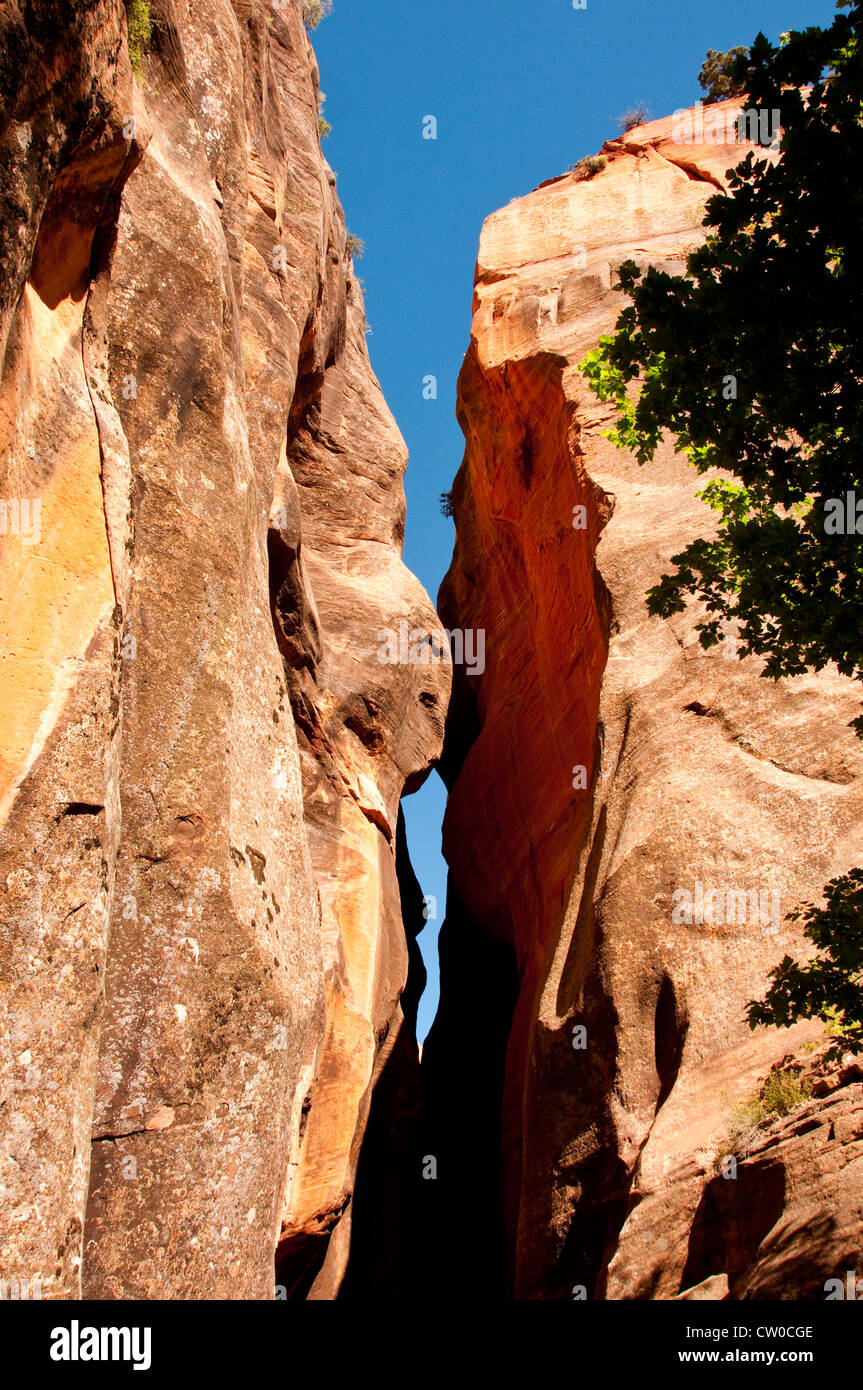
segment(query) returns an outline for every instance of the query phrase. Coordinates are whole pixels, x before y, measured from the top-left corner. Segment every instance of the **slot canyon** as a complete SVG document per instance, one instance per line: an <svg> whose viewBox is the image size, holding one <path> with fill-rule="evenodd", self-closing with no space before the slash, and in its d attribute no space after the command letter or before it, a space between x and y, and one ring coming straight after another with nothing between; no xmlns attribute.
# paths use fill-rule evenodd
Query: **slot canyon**
<svg viewBox="0 0 863 1390"><path fill-rule="evenodd" d="M744 1013L781 957L806 951L802 928L787 915L863 859L863 748L848 724L860 711L859 685L832 670L764 681L759 659L699 645L696 604L668 619L648 615L645 594L689 541L716 528L693 469L669 441L646 469L606 438L615 413L592 394L578 366L619 314L616 267L629 258L679 274L703 236L704 206L748 147L681 139L671 114L610 139L595 175L562 174L487 216L480 238L456 409L466 448L451 491L456 545L436 604L402 560L407 449L370 363L363 296L339 195L319 138L320 79L300 0L154 0L144 79L133 69L122 0L15 0L2 21L0 460L3 496L37 500L40 537L3 525L0 558L0 1277L39 1281L48 1300L401 1300L423 1282L486 1301L822 1299L825 1281L857 1266L863 1223L863 1064L825 1064L821 1023L750 1030ZM425 898L410 858L402 801L439 772L448 792L442 835L449 882L440 942L440 1007L422 1048L416 1040ZM722 1168L733 1110L790 1060L808 1080L804 1102L758 1128L729 1178ZM675 890L732 886L746 910L688 923L672 910ZM408 660L381 660L381 637L403 627L428 639ZM452 633L484 635L482 667L449 658ZM748 909L767 887L783 910Z"/></svg>

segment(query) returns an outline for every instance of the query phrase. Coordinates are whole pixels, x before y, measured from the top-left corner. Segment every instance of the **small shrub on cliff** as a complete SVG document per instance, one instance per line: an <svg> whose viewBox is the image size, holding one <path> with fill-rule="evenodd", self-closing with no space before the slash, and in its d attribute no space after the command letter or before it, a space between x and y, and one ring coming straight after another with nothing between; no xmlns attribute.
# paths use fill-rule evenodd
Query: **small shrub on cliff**
<svg viewBox="0 0 863 1390"><path fill-rule="evenodd" d="M308 30L313 30L319 25L323 18L327 17L332 11L332 0L303 0L302 9L303 22Z"/></svg>
<svg viewBox="0 0 863 1390"><path fill-rule="evenodd" d="M454 507L452 490L440 493L440 508L442 516L450 518L454 516Z"/></svg>
<svg viewBox="0 0 863 1390"><path fill-rule="evenodd" d="M619 119L619 128L622 133L626 133L638 126L643 125L647 120L650 114L650 108L645 104L641 103L625 112Z"/></svg>
<svg viewBox="0 0 863 1390"><path fill-rule="evenodd" d="M709 49L698 76L699 84L706 94L702 99L702 104L710 104L742 94L746 91L746 71L748 64L749 48L738 46L726 52Z"/></svg>
<svg viewBox="0 0 863 1390"><path fill-rule="evenodd" d="M811 1083L800 1076L799 1067L786 1068L776 1065L768 1075L759 1092L749 1097L735 1107L730 1128L722 1142L720 1158L731 1155L743 1158L750 1152L759 1132L776 1119L791 1113L810 1099Z"/></svg>
<svg viewBox="0 0 863 1390"><path fill-rule="evenodd" d="M136 78L141 79L143 72L143 57L150 44L153 26L149 0L125 0L128 40L128 48L131 65Z"/></svg>
<svg viewBox="0 0 863 1390"><path fill-rule="evenodd" d="M358 259L362 257L365 251L365 243L363 239L350 232L346 236L346 250L352 259Z"/></svg>
<svg viewBox="0 0 863 1390"><path fill-rule="evenodd" d="M809 1098L811 1090L811 1083L800 1076L799 1067L786 1069L777 1065L771 1070L760 1092L760 1102L765 1118L769 1120L787 1115L805 1103Z"/></svg>
<svg viewBox="0 0 863 1390"><path fill-rule="evenodd" d="M591 178L606 166L607 160L605 156L593 156L580 159L570 168L570 172L575 175L577 181L583 181Z"/></svg>

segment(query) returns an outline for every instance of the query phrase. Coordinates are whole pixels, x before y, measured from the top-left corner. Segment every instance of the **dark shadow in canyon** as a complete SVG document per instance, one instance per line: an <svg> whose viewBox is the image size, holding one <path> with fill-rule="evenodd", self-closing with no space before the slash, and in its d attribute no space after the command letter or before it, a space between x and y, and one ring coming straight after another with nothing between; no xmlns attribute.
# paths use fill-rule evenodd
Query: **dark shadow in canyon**
<svg viewBox="0 0 863 1390"><path fill-rule="evenodd" d="M437 1178L424 1181L423 1208L430 1288L450 1297L469 1297L473 1301L499 1301L508 1297L501 1174L502 1108L506 1054L519 985L514 948L490 936L469 914L449 881L446 917L440 933L441 1003L424 1049L422 1069L425 1153L437 1159Z"/></svg>
<svg viewBox="0 0 863 1390"><path fill-rule="evenodd" d="M408 979L402 997L403 1019L391 1046L383 1044L384 1063L375 1085L351 1202L351 1254L338 1297L342 1301L399 1300L415 1296L425 1278L425 1256L420 1225L423 1191L423 1124L420 1067L416 1038L416 1011L427 977L417 938L425 924L423 895L408 854L404 813L400 805L396 841L396 866L409 959Z"/></svg>
<svg viewBox="0 0 863 1390"><path fill-rule="evenodd" d="M735 1178L717 1176L705 1187L690 1229L687 1259L681 1278L681 1291L700 1283L712 1275L728 1273L730 1289L754 1262L761 1242L781 1216L785 1206L787 1182L785 1168L781 1163L748 1163L742 1159L737 1162Z"/></svg>
<svg viewBox="0 0 863 1390"><path fill-rule="evenodd" d="M415 1040L416 1007L425 982L425 971L415 938L425 924L422 893L407 856L403 820L400 815L397 860L411 970L403 1000L405 1019L377 1081L359 1163L352 1209L351 1259L338 1297L344 1301L386 1300L468 1296L494 1302L507 1297L500 1157L501 1113L505 1056L517 990L514 952L506 944L492 940L473 922L450 888L440 939L442 1004L425 1045L421 1068ZM471 1259L465 1262L462 1249L469 1231Z"/></svg>
<svg viewBox="0 0 863 1390"><path fill-rule="evenodd" d="M656 1106L657 1113L670 1095L678 1077L688 1030L688 1016L684 1006L678 998L672 978L664 973L655 1009L654 1028L654 1041L655 1063L660 1085Z"/></svg>

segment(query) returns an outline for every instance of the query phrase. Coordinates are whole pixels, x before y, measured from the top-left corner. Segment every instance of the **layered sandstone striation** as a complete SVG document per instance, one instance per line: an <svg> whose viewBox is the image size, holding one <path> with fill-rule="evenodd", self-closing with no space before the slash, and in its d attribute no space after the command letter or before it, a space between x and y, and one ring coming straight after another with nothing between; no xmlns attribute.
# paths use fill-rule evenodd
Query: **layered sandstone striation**
<svg viewBox="0 0 863 1390"><path fill-rule="evenodd" d="M457 547L439 601L445 625L486 630L486 673L470 681L456 669L443 766L450 791L444 834L451 898L442 937L442 1007L423 1056L439 1151L450 1159L442 1201L450 1213L463 1207L479 1166L501 1163L500 1192L486 1203L481 1282L518 1298L616 1298L733 1297L813 1297L858 1249L863 1215L863 1092L855 1076L764 1130L732 1180L717 1174L735 1104L756 1093L775 1063L815 1042L817 1029L749 1031L743 1012L784 952L799 953L802 940L784 916L863 856L863 750L847 725L860 711L856 688L830 672L770 684L755 659L737 660L733 633L709 652L699 646L694 607L667 622L648 615L644 598L688 540L713 528L713 513L696 497L700 481L669 442L645 469L602 438L613 417L591 394L576 365L616 320L615 267L626 258L678 271L702 237L703 209L743 150L676 118L644 125L605 146L606 166L588 180L567 173L492 215L483 226L477 262L471 339L458 390L466 453L454 486ZM674 919L674 891L722 892L705 922ZM705 371L745 375L745 363L715 363L705 351ZM476 1107L444 1102L458 1088L483 1098ZM470 994L478 1000L475 1017L464 1016Z"/></svg>
<svg viewBox="0 0 863 1390"><path fill-rule="evenodd" d="M362 298L352 268L342 210L318 138L318 74L297 1L212 0L190 7L152 0L152 36L135 79L121 1L31 2L13 7L2 34L2 304L0 626L3 729L0 735L0 1073L0 1266L4 1276L39 1280L45 1297L149 1298L273 1297L275 1249L291 1293L331 1297L345 1272L356 1164L375 1082L398 1040L411 1053L401 1000L409 966L397 875L399 797L419 784L441 749L450 667L380 664L377 630L402 622L436 631L434 608L401 560L406 452L368 361Z"/></svg>

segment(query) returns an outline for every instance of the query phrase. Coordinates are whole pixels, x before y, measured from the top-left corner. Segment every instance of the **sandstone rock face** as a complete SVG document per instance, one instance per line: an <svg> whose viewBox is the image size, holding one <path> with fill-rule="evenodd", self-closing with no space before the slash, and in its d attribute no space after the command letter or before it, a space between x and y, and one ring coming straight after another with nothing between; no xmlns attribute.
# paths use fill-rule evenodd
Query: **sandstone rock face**
<svg viewBox="0 0 863 1390"><path fill-rule="evenodd" d="M698 645L694 608L668 622L647 616L645 596L689 539L713 526L695 474L669 443L644 470L602 438L612 413L591 395L576 365L614 323L623 301L613 288L615 266L628 257L678 271L702 235L703 206L744 151L676 120L649 123L605 147L606 167L587 181L566 174L489 217L479 243L471 340L458 391L466 454L454 486L457 548L439 600L445 626L486 629L486 670L480 680L456 668L444 759L450 793L443 838L451 875L449 912L442 936L442 1007L422 1058L433 1103L459 1086L484 1097L481 1117L438 1109L438 1150L453 1159L448 1201L461 1206L477 1169L500 1144L504 1251L484 1272L516 1298L569 1299L580 1285L590 1297L814 1297L859 1246L863 1192L860 1081L776 1123L730 1181L716 1175L731 1111L789 1050L814 1041L811 1028L750 1033L743 1012L782 955L802 947L784 916L863 856L863 752L847 723L860 711L856 687L830 673L768 684L756 660L737 661L732 631L723 647L706 652ZM510 1016L464 1021L464 997L487 977L514 1000ZM716 895L702 922L674 916L675 891ZM468 1069L454 1075L459 1050Z"/></svg>
<svg viewBox="0 0 863 1390"><path fill-rule="evenodd" d="M151 4L154 28L139 80L132 76L121 0L30 4L13 7L2 36L2 310L0 627L3 728L0 738L0 1074L0 1266L4 1275L40 1280L44 1297L272 1298L276 1244L292 1290L331 1297L345 1270L356 1165L374 1084L398 1037L409 1045L400 1001L408 964L396 869L398 800L421 781L441 748L450 666L387 665L378 660L380 627L438 627L429 599L401 562L406 452L368 361L363 308L333 177L321 153L317 127L318 75L297 0Z"/></svg>
<svg viewBox="0 0 863 1390"><path fill-rule="evenodd" d="M455 489L458 542L441 601L447 627L485 630L485 674L457 666L443 765L451 790L444 839L452 874L442 944L442 1006L420 1068L413 1028L422 972L413 938L423 921L398 804L441 755L451 663L382 660L386 632L441 632L427 595L401 562L406 452L368 361L364 313L342 212L318 136L318 76L298 0L152 1L153 34L133 74L121 0L30 0L7 8L0 34L0 698L0 1273L56 1298L273 1298L397 1297L440 1256L448 1288L484 1298L607 1299L812 1298L854 1266L863 1224L863 1090L859 1070L824 1073L815 1027L750 1035L742 1012L780 956L801 946L784 915L862 857L863 756L847 724L860 708L854 687L830 674L766 685L755 663L698 647L693 610L667 623L647 616L643 597L688 538L711 525L693 474L670 447L645 471L601 438L610 416L587 391L576 364L617 316L613 267L626 256L678 268L700 237L704 204L740 151L679 120L642 126L606 147L607 167L587 181L564 175L488 219L480 243L472 338L459 389L467 452ZM802 1067L813 1085L788 1115L732 1139L732 1112L778 1064ZM673 914L678 889L714 905L703 922ZM451 1238L471 1212L474 1259L454 1262Z"/></svg>

